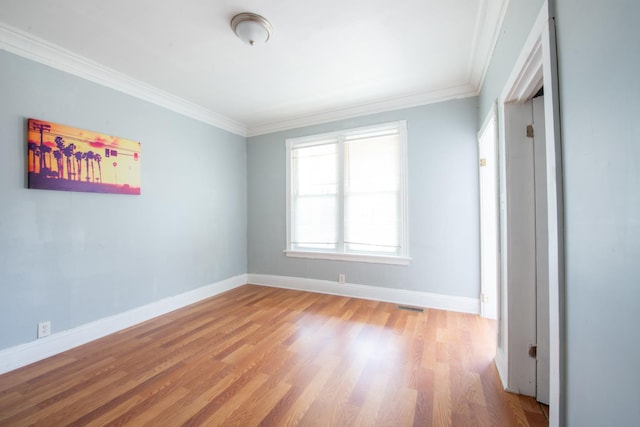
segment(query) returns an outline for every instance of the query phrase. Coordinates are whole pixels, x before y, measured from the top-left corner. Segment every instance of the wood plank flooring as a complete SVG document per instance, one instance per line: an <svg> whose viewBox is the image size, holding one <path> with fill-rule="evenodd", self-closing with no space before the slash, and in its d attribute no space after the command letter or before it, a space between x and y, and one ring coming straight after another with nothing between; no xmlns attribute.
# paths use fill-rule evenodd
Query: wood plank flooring
<svg viewBox="0 0 640 427"><path fill-rule="evenodd" d="M472 315L427 309L422 313L398 309L394 304L288 290L246 285L34 364L0 376L0 426L102 426L107 425L162 426L547 426L547 419L534 399L503 392L492 358L495 346L495 322Z"/></svg>

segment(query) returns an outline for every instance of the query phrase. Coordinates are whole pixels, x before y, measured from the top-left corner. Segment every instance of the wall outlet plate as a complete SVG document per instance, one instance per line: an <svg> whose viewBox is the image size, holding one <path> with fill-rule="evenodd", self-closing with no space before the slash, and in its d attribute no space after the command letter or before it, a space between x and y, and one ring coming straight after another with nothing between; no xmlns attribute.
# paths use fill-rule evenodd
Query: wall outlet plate
<svg viewBox="0 0 640 427"><path fill-rule="evenodd" d="M50 335L51 333L51 321L46 321L44 322L40 322L38 323L38 327L37 338L42 338Z"/></svg>
<svg viewBox="0 0 640 427"><path fill-rule="evenodd" d="M344 284L345 282L345 275L343 274L339 274L339 278L338 281L340 284Z"/></svg>

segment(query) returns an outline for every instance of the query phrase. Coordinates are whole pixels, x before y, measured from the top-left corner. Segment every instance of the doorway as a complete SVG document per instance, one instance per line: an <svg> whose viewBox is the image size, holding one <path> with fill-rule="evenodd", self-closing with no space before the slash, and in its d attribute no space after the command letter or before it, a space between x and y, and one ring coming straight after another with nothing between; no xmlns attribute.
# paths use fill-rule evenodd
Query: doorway
<svg viewBox="0 0 640 427"><path fill-rule="evenodd" d="M564 365L563 304L564 276L562 168L557 77L557 64L554 20L549 18L549 6L545 0L529 35L497 101L499 130L500 279L500 300L498 324L498 347L496 353L496 365L504 386L507 390L533 396L538 395L536 371L548 372L548 397L540 398L549 402L549 426L563 425L564 415ZM522 139L523 129L511 122L522 112L517 110L533 97L544 84L545 92L542 100L545 122L544 133L544 172L540 172L538 184L546 189L546 215L536 212L535 173L536 166L533 160L522 170L518 169L519 154L534 160L533 143L529 149ZM539 270L538 261L542 256L536 253L536 216L546 216L546 261L539 261L546 269ZM548 315L540 315L548 321L548 327L538 325L537 276L547 276L548 296L540 295L548 309ZM548 369L541 365L531 356L544 349L535 348L538 329L548 330ZM517 177L527 175L533 184L522 192L517 190ZM522 246L516 244L521 237L528 243ZM545 210L544 204L538 202L538 209ZM538 230L544 230L539 221ZM516 226L523 222L525 227Z"/></svg>
<svg viewBox="0 0 640 427"><path fill-rule="evenodd" d="M549 405L549 302L548 279L548 234L546 176L546 146L543 95L521 102L504 104L505 135L504 146L504 189L502 197L505 201L500 210L505 237L503 241L505 255L504 264L507 287L504 300L508 319L508 339L503 344L507 346L509 378L506 386L510 391L536 397L538 401Z"/></svg>

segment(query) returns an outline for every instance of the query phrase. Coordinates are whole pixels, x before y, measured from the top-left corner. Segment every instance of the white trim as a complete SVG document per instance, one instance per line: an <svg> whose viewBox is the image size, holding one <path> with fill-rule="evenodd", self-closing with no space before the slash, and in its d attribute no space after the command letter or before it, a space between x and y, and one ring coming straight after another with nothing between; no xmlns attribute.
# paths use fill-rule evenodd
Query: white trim
<svg viewBox="0 0 640 427"><path fill-rule="evenodd" d="M535 94L543 85L542 48L542 41L539 37L531 47L531 51L523 60L522 68L520 72L517 76L510 91L504 98L505 102L514 102L518 103L526 101L531 98L531 93Z"/></svg>
<svg viewBox="0 0 640 427"><path fill-rule="evenodd" d="M496 2L489 2L482 0L483 4L476 18L474 37L472 43L472 53L468 67L469 80L472 86L479 88L483 87L484 81L501 32L504 20L509 4L509 0L505 0L500 3L500 9L497 21L493 32L490 37L478 38L486 24L487 7L496 7ZM483 57L483 61L476 60L481 54Z"/></svg>
<svg viewBox="0 0 640 427"><path fill-rule="evenodd" d="M242 274L171 297L166 298L134 309L88 323L72 329L55 333L48 337L16 346L0 351L0 374L19 368L57 354L164 314L238 287L247 283L247 274Z"/></svg>
<svg viewBox="0 0 640 427"><path fill-rule="evenodd" d="M284 252L288 257L314 259L320 259L357 262L400 265L409 265L411 258L403 256L392 256L370 255L345 253L304 251L292 250L285 250Z"/></svg>
<svg viewBox="0 0 640 427"><path fill-rule="evenodd" d="M498 147L498 133L497 104L494 102L480 130L477 134L478 148L478 168L479 190L480 219L481 223L480 230L480 242L479 246L480 258L480 272L481 284L480 289L481 311L481 316L492 319L498 319L498 307L500 280L500 249L499 214L500 210L499 206L498 163L499 158ZM485 236L483 233L484 228L485 198L485 188L483 188L482 169L480 162L482 157L481 153L485 135L489 130L493 131L492 139L493 155L492 161L488 167L494 171L493 176L493 182L495 189L496 204L495 209L496 213L495 236ZM491 284L486 283L485 267L487 262L485 254L485 247L486 239L491 239L496 238L496 257L495 261L496 265L496 282ZM488 296L488 301L483 297ZM489 290L490 287L494 289Z"/></svg>
<svg viewBox="0 0 640 427"><path fill-rule="evenodd" d="M473 37L470 46L470 50L471 54L467 66L467 72L470 81L473 81L475 76L475 72L477 68L477 64L476 59L479 54L478 49L478 45L480 42L480 38L487 14L487 0L478 0L479 5L474 25ZM495 29L499 33L500 26L496 26ZM495 30L492 38L495 36ZM488 63L490 61L484 61Z"/></svg>
<svg viewBox="0 0 640 427"><path fill-rule="evenodd" d="M175 296L167 298L68 330L56 333L48 337L16 346L0 351L0 374L14 370L135 325L248 283L265 286L344 296L459 312L475 314L479 314L480 304L479 299L406 290L327 281L292 277L257 274L243 274Z"/></svg>
<svg viewBox="0 0 640 427"><path fill-rule="evenodd" d="M507 384L507 379L506 374L507 368L505 355L503 353L501 349L497 349L495 357L495 361L496 367L504 389L508 390L505 384Z"/></svg>
<svg viewBox="0 0 640 427"><path fill-rule="evenodd" d="M543 59L541 55L542 35L547 28L549 18L548 11L547 1L545 0L533 26L509 75L499 99L503 102L518 102L525 101L528 93L533 92L533 87L532 80L535 82L536 70L542 66ZM539 74L541 80L543 75Z"/></svg>
<svg viewBox="0 0 640 427"><path fill-rule="evenodd" d="M397 120L388 122L354 128L344 129L317 134L313 134L299 137L287 138L285 141L293 147L298 147L308 145L328 144L337 142L339 137L344 136L347 141L364 135L368 136L371 134L380 132L383 133L400 133L401 128L406 132L406 120Z"/></svg>
<svg viewBox="0 0 640 427"><path fill-rule="evenodd" d="M494 100L491 107L484 120L482 125L476 135L477 139L480 139L482 135L486 132L487 127L493 122L494 126L496 126L496 131L498 124L498 109L497 104Z"/></svg>
<svg viewBox="0 0 640 427"><path fill-rule="evenodd" d="M402 222L400 233L404 248L403 257L407 264L411 261L409 250L410 250L409 215L409 181L408 177L409 173L408 166L408 136L407 121L404 120L400 122L399 130L400 142L400 177L401 183L400 206Z"/></svg>
<svg viewBox="0 0 640 427"><path fill-rule="evenodd" d="M311 114L280 121L249 125L246 136L250 137L314 125L343 120L351 118L431 104L457 99L478 96L479 92L477 88L469 84L440 90L420 92L403 96L380 100L365 104L360 104L334 110Z"/></svg>
<svg viewBox="0 0 640 427"><path fill-rule="evenodd" d="M260 274L248 274L248 283L266 286L350 297L430 308L474 314L478 314L480 309L480 301L476 298L463 297L392 288L346 283L341 284L337 282L314 279Z"/></svg>
<svg viewBox="0 0 640 427"><path fill-rule="evenodd" d="M149 102L194 119L245 137L265 134L372 114L436 103L454 99L471 97L479 94L478 85L466 84L444 89L425 91L332 110L279 121L255 124L249 126L164 91L49 42L3 23L0 23L0 49L90 81Z"/></svg>
<svg viewBox="0 0 640 427"><path fill-rule="evenodd" d="M0 49L54 68L107 87L152 103L186 116L242 136L247 136L246 126L234 120L216 113L186 100L166 92L88 59L47 41L0 22Z"/></svg>
<svg viewBox="0 0 640 427"><path fill-rule="evenodd" d="M563 391L565 381L565 368L563 364L565 357L565 330L564 319L565 315L564 294L565 285L564 230L564 206L562 148L556 44L555 22L552 17L542 35L543 43L543 74L545 83L545 135L547 142L547 199L549 247L549 324L550 398L550 411L549 426L554 427L562 425L566 422L565 409L566 395Z"/></svg>

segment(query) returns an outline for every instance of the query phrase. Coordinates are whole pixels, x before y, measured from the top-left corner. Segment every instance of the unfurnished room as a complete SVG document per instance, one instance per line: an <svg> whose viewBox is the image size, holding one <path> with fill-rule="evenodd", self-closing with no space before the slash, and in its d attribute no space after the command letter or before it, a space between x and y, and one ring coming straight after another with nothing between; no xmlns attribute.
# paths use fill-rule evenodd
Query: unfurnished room
<svg viewBox="0 0 640 427"><path fill-rule="evenodd" d="M632 0L517 0L297 1L1 0L0 9L0 426L553 426L638 426L640 415L640 129L636 124L640 111L640 3Z"/></svg>

